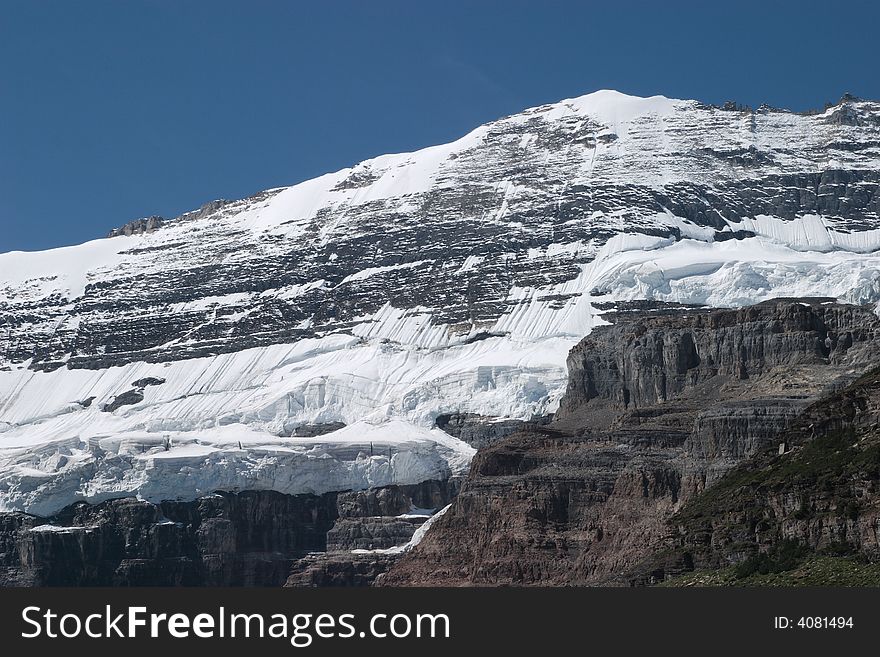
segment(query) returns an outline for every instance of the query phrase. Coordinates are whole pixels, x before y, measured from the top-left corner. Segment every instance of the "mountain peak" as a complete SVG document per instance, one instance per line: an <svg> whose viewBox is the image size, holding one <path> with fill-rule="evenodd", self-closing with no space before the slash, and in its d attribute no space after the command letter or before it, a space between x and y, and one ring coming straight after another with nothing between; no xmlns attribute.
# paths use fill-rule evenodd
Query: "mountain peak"
<svg viewBox="0 0 880 657"><path fill-rule="evenodd" d="M579 113L591 116L605 123L612 124L630 121L637 117L649 114L666 115L670 113L684 101L673 99L660 95L645 97L627 94L616 90L608 89L602 89L581 96L564 100L556 104L572 108Z"/></svg>

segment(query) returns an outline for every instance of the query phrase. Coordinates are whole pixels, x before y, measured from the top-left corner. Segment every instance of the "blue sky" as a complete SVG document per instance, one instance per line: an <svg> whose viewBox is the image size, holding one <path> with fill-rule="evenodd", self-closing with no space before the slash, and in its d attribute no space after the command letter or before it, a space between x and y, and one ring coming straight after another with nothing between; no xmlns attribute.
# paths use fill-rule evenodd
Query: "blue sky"
<svg viewBox="0 0 880 657"><path fill-rule="evenodd" d="M120 0L90 1L0 0L0 251L38 249L86 241L130 219L155 214L172 217L214 198L239 198L267 188L295 183L382 153L406 151L455 139L480 123L536 105L608 87L640 95L660 94L719 103L727 100L808 110L849 93L880 99L876 29L880 21L880 3L858 0L835 6L825 2L586 1L572 2L367 0L359 2Z"/></svg>

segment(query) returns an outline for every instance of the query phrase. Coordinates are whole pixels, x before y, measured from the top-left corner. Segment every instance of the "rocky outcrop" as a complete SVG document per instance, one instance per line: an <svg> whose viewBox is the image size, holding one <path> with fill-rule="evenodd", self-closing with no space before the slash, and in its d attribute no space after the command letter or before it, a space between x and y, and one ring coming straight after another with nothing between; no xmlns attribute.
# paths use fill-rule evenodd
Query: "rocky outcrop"
<svg viewBox="0 0 880 657"><path fill-rule="evenodd" d="M162 216L151 216L149 217L136 219L129 222L120 227L112 229L106 237L111 238L124 235L129 236L152 232L161 227L166 221Z"/></svg>
<svg viewBox="0 0 880 657"><path fill-rule="evenodd" d="M846 388L810 405L787 429L776 436L782 449L769 449L728 472L718 483L690 501L669 520L669 536L656 548L656 552L629 574L633 583L655 583L692 570L715 570L773 555L783 545L796 545L813 553L857 554L870 559L880 558L880 369L874 369Z"/></svg>
<svg viewBox="0 0 880 657"><path fill-rule="evenodd" d="M157 215L136 219L111 230L106 237L128 236L149 233L159 229L171 221L178 223L189 221L197 221L211 216L222 210L230 201L223 199L218 199L204 204L197 209L183 214L171 220ZM265 192L253 197L261 200L267 197Z"/></svg>
<svg viewBox="0 0 880 657"><path fill-rule="evenodd" d="M462 484L461 478L454 477L444 481L432 480L413 485L399 485L339 493L337 500L338 514L341 519L385 517L394 517L410 513L414 509L439 509L449 503L458 493Z"/></svg>
<svg viewBox="0 0 880 657"><path fill-rule="evenodd" d="M282 437L316 437L336 431L345 427L345 423L341 422L314 423L308 424L302 424L294 422L285 422L278 433Z"/></svg>
<svg viewBox="0 0 880 657"><path fill-rule="evenodd" d="M105 501L99 504L77 503L46 519L20 513L0 513L0 586L281 586L287 581L293 567L308 555L313 562L330 553L336 565L324 575L340 581L347 572L346 585L368 583L395 558L380 554L358 555L351 550L375 550L405 544L432 510L447 505L461 485L455 480L316 495L287 495L271 491L220 492L189 502L168 501L156 504L130 498ZM294 571L307 570L306 561Z"/></svg>
<svg viewBox="0 0 880 657"><path fill-rule="evenodd" d="M411 539L417 527L427 519L428 515L412 518L384 517L349 519L341 519L337 521L327 535L327 551L333 551L372 550L392 548L404 544Z"/></svg>
<svg viewBox="0 0 880 657"><path fill-rule="evenodd" d="M360 554L348 552L310 554L296 562L292 571L285 584L286 587L296 588L333 587L361 587L370 586L396 562L400 555L392 554Z"/></svg>
<svg viewBox="0 0 880 657"><path fill-rule="evenodd" d="M631 557L621 536L624 530L629 538L656 530L651 510L661 504L671 511L678 496L679 482L669 472L651 465L632 462L631 450L623 446L607 445L543 430L538 433L516 434L481 451L474 462L469 481L451 509L433 526L427 537L380 580L381 585L508 585L512 584L565 585L592 582L604 569L601 562L627 562Z"/></svg>
<svg viewBox="0 0 880 657"><path fill-rule="evenodd" d="M133 387L142 389L149 386L161 385L161 384L165 383L165 379L158 377L145 377L137 380L132 383Z"/></svg>
<svg viewBox="0 0 880 657"><path fill-rule="evenodd" d="M781 397L736 401L716 405L698 414L695 420L693 429L685 447L695 457L710 460L728 459L741 460L757 453L775 442L779 434L805 407L805 400Z"/></svg>
<svg viewBox="0 0 880 657"><path fill-rule="evenodd" d="M338 586L369 586L402 556L403 552L392 550L408 543L419 526L438 510L448 505L458 493L463 483L458 477L445 481L427 481L415 486L396 486L342 493L337 498L338 520L328 532L326 551L310 553L294 563L284 586L291 587Z"/></svg>
<svg viewBox="0 0 880 657"><path fill-rule="evenodd" d="M536 417L529 421L510 419L501 419L466 413L450 413L438 415L435 422L438 428L478 449L527 427L545 425L552 419L552 415Z"/></svg>
<svg viewBox="0 0 880 657"><path fill-rule="evenodd" d="M283 583L293 560L310 550L324 549L327 532L336 517L336 494L291 496L269 491L250 491L237 494L219 493L190 502L166 502L155 504L128 498L91 505L84 503L74 504L52 518L44 519L17 513L0 515L0 584L7 586L66 586L175 585L276 586Z"/></svg>
<svg viewBox="0 0 880 657"><path fill-rule="evenodd" d="M111 413L123 406L137 404L144 400L144 389L149 386L155 386L165 383L165 379L157 377L146 377L132 382L132 389L114 396L112 400L102 406L102 411Z"/></svg>
<svg viewBox="0 0 880 657"><path fill-rule="evenodd" d="M815 299L787 299L736 310L681 309L667 312L637 311L614 315L614 324L596 330L571 352L569 389L552 424L514 434L479 450L466 484L449 511L434 524L423 541L378 580L384 585L519 585L630 584L632 572L655 550L661 550L669 533L668 520L690 500L697 500L737 464L775 448L793 422L803 422L811 403L848 385L878 356L878 321L870 309ZM666 565L683 571L693 567L693 554Z"/></svg>
<svg viewBox="0 0 880 657"><path fill-rule="evenodd" d="M292 429L292 435L299 437L313 437L330 433L345 427L345 423L341 422L330 422L328 423L321 423L300 425Z"/></svg>
<svg viewBox="0 0 880 657"><path fill-rule="evenodd" d="M112 412L124 406L137 404L144 400L143 390L133 389L115 396L109 403L102 406L102 410L105 412Z"/></svg>
<svg viewBox="0 0 880 657"><path fill-rule="evenodd" d="M615 408L627 409L653 405L683 395L709 381L755 379L778 367L792 368L806 364L847 364L867 366L878 352L872 341L880 329L880 324L870 308L838 304L829 299L775 300L736 310L693 309L673 315L648 316L630 321L622 321L605 330L597 330L573 349L568 359L569 383L556 420L565 423L591 400L598 399Z"/></svg>

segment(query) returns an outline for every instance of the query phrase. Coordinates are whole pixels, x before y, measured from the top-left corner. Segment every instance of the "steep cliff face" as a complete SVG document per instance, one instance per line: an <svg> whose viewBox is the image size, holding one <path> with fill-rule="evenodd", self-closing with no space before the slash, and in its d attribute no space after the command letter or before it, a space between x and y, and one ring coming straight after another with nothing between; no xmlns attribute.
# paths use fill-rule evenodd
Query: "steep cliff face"
<svg viewBox="0 0 880 657"><path fill-rule="evenodd" d="M399 559L416 539L416 533L421 527L424 532L435 513L448 506L459 492L463 481L457 478L444 481L428 481L416 486L398 486L375 490L343 493L337 499L339 518L328 532L326 550L311 552L295 562L285 583L285 587L346 587L371 585Z"/></svg>
<svg viewBox="0 0 880 657"><path fill-rule="evenodd" d="M75 504L48 520L20 514L3 514L2 585L56 586L183 585L281 585L294 558L308 550L324 549L326 534L336 516L336 494L291 496L270 492L247 492L239 494L215 494L190 502L164 502L159 505L132 499L114 500L95 505Z"/></svg>
<svg viewBox="0 0 880 657"><path fill-rule="evenodd" d="M649 406L685 395L711 381L756 379L776 368L783 367L789 370L799 366L826 363L831 366L866 366L877 350L869 341L877 333L877 321L870 308L837 304L831 299L797 301L775 300L736 310L714 311L691 309L677 314L619 322L609 328L595 331L572 350L568 358L569 383L556 420L565 423L591 400L601 400L613 407L625 409Z"/></svg>
<svg viewBox="0 0 880 657"><path fill-rule="evenodd" d="M597 443L544 430L539 433L516 434L479 452L467 483L458 499L415 549L378 580L382 585L564 585L594 583L636 558L639 542L655 535L661 524L660 518L674 509L681 493L680 475L664 463L668 457L664 449L640 449L637 459L629 446Z"/></svg>
<svg viewBox="0 0 880 657"><path fill-rule="evenodd" d="M0 513L0 586L281 586L289 579L291 568L309 553L322 554L329 550L348 555L351 563L366 562L366 556L351 553L355 549L372 550L405 544L432 510L446 505L457 490L457 483L428 481L418 485L316 495L287 495L270 491L247 491L239 493L217 493L187 502L168 501L156 504L129 498L105 501L99 504L77 503L46 519L19 513ZM375 553L372 568L380 573L387 558ZM360 583L354 576L346 584Z"/></svg>
<svg viewBox="0 0 880 657"><path fill-rule="evenodd" d="M527 421L510 419L504 420L472 414L462 413L452 413L439 415L435 421L438 428L476 448L484 447L502 438L529 427L546 425L552 420L552 415L534 417Z"/></svg>
<svg viewBox="0 0 880 657"><path fill-rule="evenodd" d="M785 451L767 450L728 472L717 484L684 505L669 521L670 533L653 556L633 570L632 578L635 583L653 583L691 570L711 571L739 565L741 578L752 574L752 569L793 570L798 564L795 558L788 565L772 563L779 558L780 546L798 546L801 559L809 554L856 555L870 559L880 558L880 370L873 369L848 387L809 406L778 438Z"/></svg>
<svg viewBox="0 0 880 657"><path fill-rule="evenodd" d="M569 389L552 424L496 441L478 452L463 492L420 544L378 580L388 585L450 584L628 584L629 573L668 538L668 519L689 500L697 500L739 462L778 446L780 434L818 398L848 385L878 356L878 320L869 309L832 303L821 299L778 300L739 310L670 309L617 313L613 325L597 329L571 353ZM681 570L694 566L684 558L676 564Z"/></svg>

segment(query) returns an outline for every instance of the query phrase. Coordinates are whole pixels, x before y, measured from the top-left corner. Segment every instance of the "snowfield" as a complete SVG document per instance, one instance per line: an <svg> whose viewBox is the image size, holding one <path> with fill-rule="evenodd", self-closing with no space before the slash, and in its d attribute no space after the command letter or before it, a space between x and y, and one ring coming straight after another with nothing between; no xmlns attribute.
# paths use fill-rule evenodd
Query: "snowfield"
<svg viewBox="0 0 880 657"><path fill-rule="evenodd" d="M413 153L383 156L326 176L226 206L217 214L169 223L154 233L101 240L42 253L0 253L0 332L5 332L5 351L0 351L0 509L48 515L75 501L134 496L149 500L189 499L218 490L270 489L286 493L316 493L443 478L467 471L474 449L434 427L438 414L459 412L520 420L554 411L566 386L566 357L572 346L604 320L596 305L636 298L734 307L781 296L826 296L857 304L880 302L880 228L872 216L855 227L844 216L802 213L792 219L760 213L697 222L665 209L594 210L549 228L538 209L537 195L591 197L611 184L634 196L678 184L713 185L745 178L839 167L866 172L880 171L880 157L863 130L829 123L834 108L810 117L784 112L745 115L706 109L693 101L632 97L605 91L524 112L478 128L456 142ZM475 233L473 246L442 261L426 251L440 230L427 221L423 244L410 245L409 257L392 262L345 247L344 240L382 233L386 226L419 224L425 195L456 192L479 150L487 162L558 169L564 180L525 184L512 179L484 183L493 208L471 217L467 199L458 204L466 222L450 231L457 243L477 227L505 239L494 242ZM120 319L180 323L168 336L109 366L67 367L77 350L63 345L57 367L37 369L38 353L21 357L21 342L78 344L101 322L111 326ZM247 266L257 252L262 259L253 267L255 284L197 281L198 293L163 303L162 283L208 259L225 271ZM298 249L321 254L320 274L276 282L271 263ZM288 322L299 334L256 346L246 341L280 308L303 314ZM444 318L465 301L436 302L440 275L462 282L447 286L474 306L468 321ZM728 162L726 152L753 152L770 152L759 172ZM294 437L297 426L342 422L345 427L316 437ZM242 340L240 348L207 354L173 351L201 346ZM563 124L576 141L555 143L540 126ZM474 300L491 278L497 297ZM846 138L867 143L862 149L833 146ZM103 408L128 392L131 398L111 412ZM103 344L88 355L104 358L114 350ZM104 292L120 281L128 281L121 292ZM722 159L706 159L709 145Z"/></svg>

